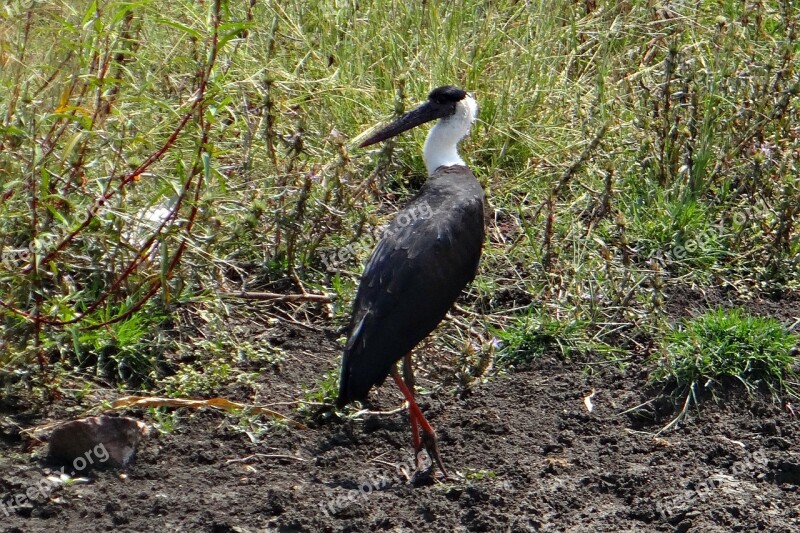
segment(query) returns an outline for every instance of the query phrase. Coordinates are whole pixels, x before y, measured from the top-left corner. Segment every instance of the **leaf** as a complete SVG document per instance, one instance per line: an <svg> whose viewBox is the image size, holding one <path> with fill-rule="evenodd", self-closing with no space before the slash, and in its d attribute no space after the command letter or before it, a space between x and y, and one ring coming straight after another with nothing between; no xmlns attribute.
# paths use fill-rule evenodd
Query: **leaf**
<svg viewBox="0 0 800 533"><path fill-rule="evenodd" d="M70 224L68 220L48 202L46 206L48 210L52 215L55 218L65 227L69 227ZM52 198L56 198L61 199L61 197L56 195L49 195L48 199Z"/></svg>
<svg viewBox="0 0 800 533"><path fill-rule="evenodd" d="M284 420L297 429L306 429L303 424L289 419L284 415L265 407L248 405L232 401L219 397L204 400L180 399L157 397L127 396L112 402L112 407L116 409L127 408L180 407L198 408L207 407L218 409L233 413L245 411L249 414L262 414L275 419Z"/></svg>
<svg viewBox="0 0 800 533"><path fill-rule="evenodd" d="M156 21L167 26L172 27L179 30L196 39L202 40L202 34L196 30L185 25L171 20L162 18Z"/></svg>
<svg viewBox="0 0 800 533"><path fill-rule="evenodd" d="M66 144L63 153L62 158L64 161L68 161L70 156L74 150L76 145L78 144L85 134L85 131L81 130L74 133Z"/></svg>
<svg viewBox="0 0 800 533"><path fill-rule="evenodd" d="M222 24L219 29L220 36L218 46L221 48L232 39L241 37L243 31L249 29L252 23L240 22L236 23L230 23Z"/></svg>
<svg viewBox="0 0 800 533"><path fill-rule="evenodd" d="M61 110L67 108L72 89L71 85L67 84L63 88L59 97L59 102L55 112L63 112Z"/></svg>

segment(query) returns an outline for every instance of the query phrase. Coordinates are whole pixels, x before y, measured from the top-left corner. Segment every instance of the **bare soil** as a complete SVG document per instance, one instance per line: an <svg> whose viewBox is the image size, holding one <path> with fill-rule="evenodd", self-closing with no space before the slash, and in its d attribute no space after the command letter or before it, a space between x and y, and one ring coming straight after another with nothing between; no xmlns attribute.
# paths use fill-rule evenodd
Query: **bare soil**
<svg viewBox="0 0 800 533"><path fill-rule="evenodd" d="M684 532L743 531L800 532L800 421L793 415L800 407L746 395L734 385L692 410L676 431L656 434L676 414L676 406L647 385L648 364L644 355L634 357L623 371L611 364L546 356L515 372L496 375L460 397L437 385L436 370L420 369L421 386L436 391L424 397L422 406L439 435L441 451L453 479L415 488L408 484L401 467L412 460L406 413L368 415L355 419L322 418L304 430L277 425L255 439L234 416L211 411L181 411L174 432L155 432L142 444L136 462L124 471L106 470L80 472L87 480L56 488L50 496L0 508L0 526L3 531L207 531L211 532L302 531L647 531ZM305 388L319 382L324 371L334 369L340 351L333 331L280 326L280 331L269 333L288 354L285 363L262 373L258 384L219 391L233 399L262 403L297 400ZM70 416L64 405L27 406L6 397L0 404L0 497L6 503L58 469L43 462L19 429ZM683 290L673 295L670 312L677 318L710 305L726 304L724 297ZM798 299L760 302L752 309L792 323L800 314ZM387 382L378 392L372 409L390 411L400 406L400 394ZM147 412L128 413L150 422ZM592 394L593 411L587 409L585 398ZM642 409L625 412L649 400Z"/></svg>

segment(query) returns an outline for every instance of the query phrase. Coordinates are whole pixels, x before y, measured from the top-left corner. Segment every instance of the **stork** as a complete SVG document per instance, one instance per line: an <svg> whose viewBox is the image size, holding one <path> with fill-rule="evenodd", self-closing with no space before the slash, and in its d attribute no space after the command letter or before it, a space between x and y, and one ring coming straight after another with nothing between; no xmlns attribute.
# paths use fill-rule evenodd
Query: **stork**
<svg viewBox="0 0 800 533"><path fill-rule="evenodd" d="M476 100L464 90L451 86L443 86L430 91L427 101L379 130L359 145L364 147L380 142L426 122L439 119L430 131L424 145L423 156L429 177L417 195L393 219L372 254L364 270L353 306L348 339L344 347L337 406L342 407L351 401L364 400L373 386L380 386L390 374L407 401L417 468L414 479L428 478L436 464L446 480L447 472L441 459L435 432L416 402L411 352L442 320L461 292L476 276L484 238L484 192L479 182L460 156L456 146L469 132L478 112ZM429 467L423 469L422 448L431 459ZM398 373L397 363L403 359L403 377Z"/></svg>

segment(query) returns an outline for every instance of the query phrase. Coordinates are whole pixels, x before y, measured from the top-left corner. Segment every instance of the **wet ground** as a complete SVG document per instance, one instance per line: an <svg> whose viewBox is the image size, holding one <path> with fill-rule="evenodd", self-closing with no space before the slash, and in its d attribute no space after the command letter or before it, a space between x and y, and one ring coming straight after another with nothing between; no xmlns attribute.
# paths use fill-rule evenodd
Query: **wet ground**
<svg viewBox="0 0 800 533"><path fill-rule="evenodd" d="M271 424L259 434L238 417L208 410L178 410L170 432L153 431L140 449L136 463L123 471L81 471L82 479L53 488L48 498L26 498L10 507L8 502L41 484L55 470L40 461L18 430L67 414L59 405L33 409L5 400L0 411L0 497L0 530L4 531L192 531L226 532L289 531L749 531L800 532L800 421L793 415L800 407L746 394L733 387L691 411L676 431L656 434L676 414L672 403L653 400L657 392L647 386L647 362L633 360L622 370L613 364L570 360L551 354L513 373L499 374L462 395L445 392L423 367L419 377L423 389L434 390L420 402L439 435L441 452L453 479L416 488L407 484L404 467L412 460L406 414L401 411L352 419L329 418L303 429ZM281 332L286 359L280 366L263 373L256 384L220 392L234 399L264 403L295 400L327 370L334 369L339 351L334 334L322 326L317 331L288 327ZM765 302L759 308L788 322L799 315L797 302ZM400 396L388 382L380 390L372 409L390 412L400 406ZM687 294L684 306L672 310L677 317L707 303L698 295ZM130 411L130 415L152 423L152 412ZM640 410L625 412L649 400Z"/></svg>

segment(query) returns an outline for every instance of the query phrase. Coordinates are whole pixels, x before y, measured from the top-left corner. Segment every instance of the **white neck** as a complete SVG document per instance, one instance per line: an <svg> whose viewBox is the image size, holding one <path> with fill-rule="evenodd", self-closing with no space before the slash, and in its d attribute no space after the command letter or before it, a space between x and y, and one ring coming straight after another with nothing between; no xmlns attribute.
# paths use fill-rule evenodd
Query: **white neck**
<svg viewBox="0 0 800 533"><path fill-rule="evenodd" d="M423 150L423 157L429 176L432 176L434 171L441 166L466 165L457 150L457 143L469 133L471 126L477 116L478 108L476 101L468 94L465 98L456 104L456 110L453 115L439 120L430 131L426 139Z"/></svg>

